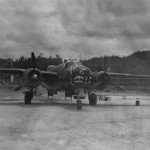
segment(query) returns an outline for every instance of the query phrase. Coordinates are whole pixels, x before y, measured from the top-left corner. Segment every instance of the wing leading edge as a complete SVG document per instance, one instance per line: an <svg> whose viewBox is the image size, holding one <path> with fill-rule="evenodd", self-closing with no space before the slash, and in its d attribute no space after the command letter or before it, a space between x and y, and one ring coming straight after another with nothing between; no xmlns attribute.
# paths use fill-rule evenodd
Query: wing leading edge
<svg viewBox="0 0 150 150"><path fill-rule="evenodd" d="M111 77L115 77L126 78L131 78L144 79L150 79L150 76L148 75L140 75L130 74L118 73L114 73L110 72L108 73Z"/></svg>
<svg viewBox="0 0 150 150"><path fill-rule="evenodd" d="M11 68L0 68L0 74L9 74L22 76L27 73L29 69L25 69ZM39 70L42 75L42 79L45 80L49 79L52 80L57 80L58 77L57 74L58 73L46 71L41 71Z"/></svg>
<svg viewBox="0 0 150 150"><path fill-rule="evenodd" d="M8 74L19 75L23 75L23 74L25 71L25 69L9 68L0 68L0 73Z"/></svg>

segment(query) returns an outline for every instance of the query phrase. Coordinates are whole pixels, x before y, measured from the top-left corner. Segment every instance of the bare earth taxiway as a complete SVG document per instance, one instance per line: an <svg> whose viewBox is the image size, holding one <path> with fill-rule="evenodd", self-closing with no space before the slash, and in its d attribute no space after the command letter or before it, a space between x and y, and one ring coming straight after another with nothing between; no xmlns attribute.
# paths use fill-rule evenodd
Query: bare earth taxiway
<svg viewBox="0 0 150 150"><path fill-rule="evenodd" d="M64 99L64 94L60 93L54 97L54 100L48 100L46 93L39 96L34 97L31 105L25 105L22 92L17 92L9 91L5 89L1 89L0 94L0 150L149 150L150 148L150 96L145 96L139 97L140 102L141 106L135 106L136 96L129 96L123 100L121 96L112 96L111 101L106 102L102 101L98 101L98 104L95 106L90 106L87 99L83 101L84 105L82 110L76 110L76 100L71 101L68 97L66 102Z"/></svg>

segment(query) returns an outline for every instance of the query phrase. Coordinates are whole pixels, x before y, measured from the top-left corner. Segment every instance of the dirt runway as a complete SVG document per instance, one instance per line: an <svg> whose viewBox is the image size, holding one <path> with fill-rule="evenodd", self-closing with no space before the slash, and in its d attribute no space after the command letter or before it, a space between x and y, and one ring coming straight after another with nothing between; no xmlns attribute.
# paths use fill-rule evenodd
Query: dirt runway
<svg viewBox="0 0 150 150"><path fill-rule="evenodd" d="M121 150L149 150L150 148L150 97L140 97L139 99L142 106L135 106L136 96L128 97L124 101L121 96L112 96L111 101L106 102L102 101L98 101L98 104L95 106L90 106L87 99L83 101L84 105L82 110L76 110L76 100L70 101L69 97L66 102L62 94L54 97L54 100L48 100L46 95L38 96L34 97L31 105L25 105L23 100L23 96L21 92L17 93L5 90L1 90L0 95L0 150Z"/></svg>

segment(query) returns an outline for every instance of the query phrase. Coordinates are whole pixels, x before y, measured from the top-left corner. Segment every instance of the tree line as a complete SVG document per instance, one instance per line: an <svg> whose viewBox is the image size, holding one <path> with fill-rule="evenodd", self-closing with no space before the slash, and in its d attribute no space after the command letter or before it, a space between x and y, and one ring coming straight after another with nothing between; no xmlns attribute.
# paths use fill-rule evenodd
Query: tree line
<svg viewBox="0 0 150 150"><path fill-rule="evenodd" d="M107 62L106 64L108 71L113 72L123 73L140 74L145 74L150 75L150 50L146 50L148 51L138 51L128 56L122 56L124 57L116 56L107 56L106 58ZM22 55L19 59L13 60L11 58L7 59L0 59L0 68L7 68L11 67L11 62L13 63L13 67L16 68L22 68L24 69L32 67L33 63L31 59L32 58L27 58L23 56ZM63 61L63 60L58 54L54 57L50 56L49 58L44 57L40 55L36 58L36 63L37 67L41 70L46 70L48 65L58 65L62 63ZM104 70L104 57L99 56L101 57L96 57L86 60L82 60L83 65L87 66L88 67L94 72Z"/></svg>
<svg viewBox="0 0 150 150"><path fill-rule="evenodd" d="M138 51L128 56L122 56L124 57L116 56L106 56L106 64L108 71L113 72L122 73L139 74L145 74L150 75L150 50L146 50L148 51ZM104 70L104 57L96 57L88 60L84 60L83 63L84 65L88 67L93 71L99 71Z"/></svg>
<svg viewBox="0 0 150 150"><path fill-rule="evenodd" d="M19 59L13 60L11 58L7 59L0 59L0 68L12 68L10 67L16 68L20 68L25 69L34 67L33 66L33 62L31 58L27 58L23 56L22 55ZM54 57L50 56L49 58L44 57L40 55L35 59L36 67L41 70L46 70L48 65L58 65L62 63L63 61L61 57L58 54Z"/></svg>

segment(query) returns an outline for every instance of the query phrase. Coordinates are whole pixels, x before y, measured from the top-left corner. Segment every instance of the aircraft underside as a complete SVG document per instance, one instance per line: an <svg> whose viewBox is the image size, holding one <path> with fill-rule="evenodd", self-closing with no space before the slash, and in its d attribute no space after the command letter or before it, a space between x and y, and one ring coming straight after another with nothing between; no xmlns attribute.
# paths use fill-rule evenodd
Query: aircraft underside
<svg viewBox="0 0 150 150"><path fill-rule="evenodd" d="M81 110L82 108L82 99L86 99L85 98L87 95L87 93L84 88L81 88L77 89L69 89L71 90L67 89L65 91L65 101L67 97L70 97L72 100L72 96L75 100L76 98L76 106L78 110ZM31 102L35 92L36 92L36 89L30 89L24 92L25 95L24 96L24 103L27 104L31 104ZM92 105L96 105L97 103L97 97L95 93L91 92L92 93L88 93L89 104ZM47 90L48 92L48 96L52 96L52 98L54 94L57 94L57 90Z"/></svg>
<svg viewBox="0 0 150 150"><path fill-rule="evenodd" d="M67 97L70 97L72 101L72 96L75 100L76 98L77 109L80 110L82 109L82 99L85 99L88 94L89 104L92 105L96 105L97 103L97 97L95 93L94 92L88 93L87 92L84 88L80 88L76 89L66 89L65 92L65 101ZM50 90L48 93L49 96L53 96L54 92L53 94Z"/></svg>

